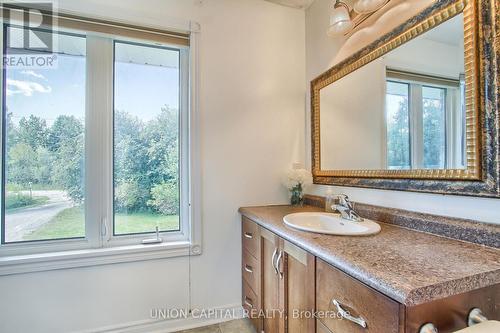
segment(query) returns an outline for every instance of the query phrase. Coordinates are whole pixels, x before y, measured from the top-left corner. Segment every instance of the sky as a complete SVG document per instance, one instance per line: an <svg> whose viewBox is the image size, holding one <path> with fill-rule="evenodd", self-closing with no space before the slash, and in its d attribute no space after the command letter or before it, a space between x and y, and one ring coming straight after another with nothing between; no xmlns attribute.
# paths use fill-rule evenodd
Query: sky
<svg viewBox="0 0 500 333"><path fill-rule="evenodd" d="M6 102L8 111L13 114L13 120L16 124L22 117L26 117L32 114L45 119L50 126L58 115L72 115L83 120L85 116L85 57L79 56L63 55L59 54L57 68L43 68L29 69L13 68L7 70ZM151 119L160 112L162 106L168 105L169 107L178 109L179 99L179 69L134 63L116 62L115 67L115 109L126 111L147 121Z"/></svg>

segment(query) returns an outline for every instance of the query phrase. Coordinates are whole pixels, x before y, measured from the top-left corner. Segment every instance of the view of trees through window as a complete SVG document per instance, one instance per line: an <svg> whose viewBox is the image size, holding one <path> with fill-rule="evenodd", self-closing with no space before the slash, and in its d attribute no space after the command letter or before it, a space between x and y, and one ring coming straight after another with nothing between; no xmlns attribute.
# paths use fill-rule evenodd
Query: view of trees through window
<svg viewBox="0 0 500 333"><path fill-rule="evenodd" d="M179 215L179 86L179 54L177 50L119 42L115 42L115 104L114 127L114 182L115 204L114 234L142 233L154 231L156 226L162 231L180 230Z"/></svg>
<svg viewBox="0 0 500 333"><path fill-rule="evenodd" d="M446 90L442 88L422 86L423 112L423 132L424 164L424 168L429 169L444 169L446 166L446 131L445 102Z"/></svg>
<svg viewBox="0 0 500 333"><path fill-rule="evenodd" d="M62 43L70 42L78 52L58 54L58 68L29 69L6 66L6 80L4 86L5 107L4 114L5 129L4 138L5 142L4 161L5 172L4 187L4 205L5 223L4 242L13 242L81 237L85 237L84 202L85 109L85 37L64 35L61 39Z"/></svg>
<svg viewBox="0 0 500 333"><path fill-rule="evenodd" d="M389 169L411 169L410 154L410 125L409 102L409 85L405 83L387 81L386 104L387 139L387 161Z"/></svg>
<svg viewBox="0 0 500 333"><path fill-rule="evenodd" d="M73 52L60 52L57 68L38 68L34 69L6 68L4 123L6 130L4 134L5 146L3 163L5 168L4 189L4 243L27 241L85 237L85 188L86 76L85 37L66 35L60 45L70 45ZM115 48L114 176L114 234L123 234L153 232L157 226L163 231L180 230L179 195L179 51L117 42Z"/></svg>
<svg viewBox="0 0 500 333"><path fill-rule="evenodd" d="M387 81L386 90L386 113L387 135L387 164L389 169L442 169L446 168L446 151L447 147L446 136L446 88L426 86L404 82ZM412 150L416 151L418 158L412 161Z"/></svg>

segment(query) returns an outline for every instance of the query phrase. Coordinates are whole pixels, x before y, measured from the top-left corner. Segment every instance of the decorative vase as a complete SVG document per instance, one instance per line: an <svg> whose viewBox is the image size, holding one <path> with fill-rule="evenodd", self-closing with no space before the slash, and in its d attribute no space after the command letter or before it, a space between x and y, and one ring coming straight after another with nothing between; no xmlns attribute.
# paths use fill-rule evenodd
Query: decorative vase
<svg viewBox="0 0 500 333"><path fill-rule="evenodd" d="M299 184L292 188L291 193L291 205L296 206L302 206L303 204L303 195L302 190L303 192L302 186L303 185L299 183Z"/></svg>

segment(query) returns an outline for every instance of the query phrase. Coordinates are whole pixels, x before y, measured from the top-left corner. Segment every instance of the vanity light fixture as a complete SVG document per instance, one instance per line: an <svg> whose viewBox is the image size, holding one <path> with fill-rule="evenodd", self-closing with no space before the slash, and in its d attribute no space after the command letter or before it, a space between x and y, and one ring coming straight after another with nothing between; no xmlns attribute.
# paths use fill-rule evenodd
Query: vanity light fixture
<svg viewBox="0 0 500 333"><path fill-rule="evenodd" d="M333 8L330 17L330 24L327 32L328 36L333 37L347 34L360 24L367 18L388 3L391 0L335 0Z"/></svg>
<svg viewBox="0 0 500 333"><path fill-rule="evenodd" d="M330 16L330 25L327 32L330 37L344 34L348 32L352 29L354 25L351 19L350 14L350 9L347 4L341 1L336 1L334 8Z"/></svg>
<svg viewBox="0 0 500 333"><path fill-rule="evenodd" d="M354 11L359 14L368 14L376 11L383 7L389 0L359 0L354 3Z"/></svg>

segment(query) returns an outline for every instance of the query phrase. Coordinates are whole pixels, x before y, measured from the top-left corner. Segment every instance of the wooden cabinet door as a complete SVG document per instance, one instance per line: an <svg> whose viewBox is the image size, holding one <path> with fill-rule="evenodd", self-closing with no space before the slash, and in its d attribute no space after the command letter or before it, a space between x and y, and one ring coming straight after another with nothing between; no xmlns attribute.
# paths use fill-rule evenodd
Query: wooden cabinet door
<svg viewBox="0 0 500 333"><path fill-rule="evenodd" d="M261 260L261 272L262 278L261 289L262 309L264 314L263 325L263 329L265 333L284 333L284 331L280 331L280 319L282 312L280 309L279 294L280 278L275 265L277 257L279 254L279 237L265 229L262 228L260 232L261 242L261 249L262 253Z"/></svg>
<svg viewBox="0 0 500 333"><path fill-rule="evenodd" d="M280 299L286 314L286 331L289 333L308 333L315 332L315 319L312 315L315 309L315 257L307 252L285 240L280 240L280 249L284 254L283 259L280 263L279 271L283 272L280 289L282 291Z"/></svg>

